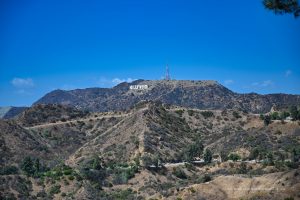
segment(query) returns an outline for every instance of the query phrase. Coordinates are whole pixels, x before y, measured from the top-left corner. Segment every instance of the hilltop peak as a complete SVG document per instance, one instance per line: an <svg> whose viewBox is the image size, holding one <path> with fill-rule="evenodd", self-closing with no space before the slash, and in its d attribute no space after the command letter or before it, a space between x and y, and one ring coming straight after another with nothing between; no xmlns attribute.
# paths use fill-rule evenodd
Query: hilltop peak
<svg viewBox="0 0 300 200"><path fill-rule="evenodd" d="M300 96L294 95L277 94L275 95L261 95L257 94L254 99L253 94L240 94L233 92L216 81L212 80L146 80L141 79L133 81L132 83L123 82L112 88L96 88L80 89L68 91L54 91L47 94L34 104L61 104L73 106L77 108L92 111L116 111L127 110L140 101L160 101L164 103L180 106L202 109L239 109L255 113L268 112L273 105L284 107L288 105L295 105L300 103Z"/></svg>

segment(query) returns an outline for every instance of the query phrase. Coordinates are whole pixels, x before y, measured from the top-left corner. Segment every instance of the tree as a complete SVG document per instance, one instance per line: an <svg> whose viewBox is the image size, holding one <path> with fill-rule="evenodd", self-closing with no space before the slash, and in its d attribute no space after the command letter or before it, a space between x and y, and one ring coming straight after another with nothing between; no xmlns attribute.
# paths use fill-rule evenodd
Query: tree
<svg viewBox="0 0 300 200"><path fill-rule="evenodd" d="M173 174L177 177L181 179L186 179L187 177L187 176L183 170L179 167L175 167L177 168L173 168Z"/></svg>
<svg viewBox="0 0 300 200"><path fill-rule="evenodd" d="M279 120L280 119L279 114L278 112L275 112L271 113L271 119L274 120Z"/></svg>
<svg viewBox="0 0 300 200"><path fill-rule="evenodd" d="M274 163L274 157L272 152L269 152L267 155L267 161L269 165L273 165Z"/></svg>
<svg viewBox="0 0 300 200"><path fill-rule="evenodd" d="M34 169L35 173L36 173L40 172L41 168L41 167L40 163L39 158L36 158L34 162Z"/></svg>
<svg viewBox="0 0 300 200"><path fill-rule="evenodd" d="M267 127L271 122L271 117L269 115L265 115L264 119L264 123Z"/></svg>
<svg viewBox="0 0 300 200"><path fill-rule="evenodd" d="M260 114L260 119L263 120L264 120L264 115L262 114Z"/></svg>
<svg viewBox="0 0 300 200"><path fill-rule="evenodd" d="M251 150L250 154L249 159L257 159L259 157L260 153L260 149L256 147L256 148L251 149Z"/></svg>
<svg viewBox="0 0 300 200"><path fill-rule="evenodd" d="M293 13L295 17L298 17L300 14L300 8L298 4L298 0L263 0L263 3L266 9L268 9L274 11L275 14L280 14Z"/></svg>
<svg viewBox="0 0 300 200"><path fill-rule="evenodd" d="M298 147L296 147L292 149L292 162L298 162L300 157L300 148Z"/></svg>
<svg viewBox="0 0 300 200"><path fill-rule="evenodd" d="M220 153L221 161L224 162L228 160L228 155L225 151L221 151Z"/></svg>
<svg viewBox="0 0 300 200"><path fill-rule="evenodd" d="M146 155L142 156L143 165L146 167L148 167L152 165L154 165L157 170L161 165L161 160L159 155L157 154L153 155Z"/></svg>
<svg viewBox="0 0 300 200"><path fill-rule="evenodd" d="M28 156L24 158L20 166L21 169L28 175L33 175L35 171L33 161L34 160L30 157Z"/></svg>
<svg viewBox="0 0 300 200"><path fill-rule="evenodd" d="M151 158L151 164L155 166L157 170L161 165L161 160L159 155L158 154L154 154Z"/></svg>
<svg viewBox="0 0 300 200"><path fill-rule="evenodd" d="M234 153L231 153L228 157L229 160L236 161L240 160L241 158L238 154Z"/></svg>
<svg viewBox="0 0 300 200"><path fill-rule="evenodd" d="M208 149L206 149L204 153L204 159L205 163L211 163L212 159L212 152Z"/></svg>
<svg viewBox="0 0 300 200"><path fill-rule="evenodd" d="M202 154L204 147L201 141L199 139L193 144L189 145L185 151L184 152L184 157L185 161L190 162L196 157L198 157Z"/></svg>
<svg viewBox="0 0 300 200"><path fill-rule="evenodd" d="M276 160L283 162L285 160L285 156L284 153L283 153L279 151L277 152L275 152Z"/></svg>
<svg viewBox="0 0 300 200"><path fill-rule="evenodd" d="M283 120L290 116L290 113L286 111L283 111L280 115L280 119L284 119Z"/></svg>
<svg viewBox="0 0 300 200"><path fill-rule="evenodd" d="M94 156L92 166L93 169L98 170L102 169L101 162L100 158L98 156Z"/></svg>
<svg viewBox="0 0 300 200"><path fill-rule="evenodd" d="M234 110L233 115L236 119L241 118L241 117L237 111L235 111Z"/></svg>
<svg viewBox="0 0 300 200"><path fill-rule="evenodd" d="M290 116L294 119L292 120L297 120L298 118L299 111L298 110L296 106L292 106L289 108Z"/></svg>

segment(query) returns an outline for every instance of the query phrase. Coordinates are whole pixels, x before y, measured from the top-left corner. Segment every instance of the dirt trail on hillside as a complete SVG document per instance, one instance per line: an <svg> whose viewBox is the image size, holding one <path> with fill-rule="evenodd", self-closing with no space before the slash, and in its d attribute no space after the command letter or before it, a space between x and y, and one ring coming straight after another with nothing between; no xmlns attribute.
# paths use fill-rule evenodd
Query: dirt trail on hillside
<svg viewBox="0 0 300 200"><path fill-rule="evenodd" d="M131 114L129 113L127 114L111 115L107 115L96 117L91 117L82 119L78 119L70 120L63 122L61 121L53 123L47 123L39 125L37 125L29 127L23 127L26 129L31 129L42 128L58 125L66 124L70 123L74 123L78 121L86 122L90 120L100 120L104 118L110 118L114 117L116 118L129 116Z"/></svg>

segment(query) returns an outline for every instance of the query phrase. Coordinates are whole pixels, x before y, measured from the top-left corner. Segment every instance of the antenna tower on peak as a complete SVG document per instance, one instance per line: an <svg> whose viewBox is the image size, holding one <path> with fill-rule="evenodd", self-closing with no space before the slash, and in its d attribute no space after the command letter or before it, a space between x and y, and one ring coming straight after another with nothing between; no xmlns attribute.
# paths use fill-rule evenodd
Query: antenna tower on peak
<svg viewBox="0 0 300 200"><path fill-rule="evenodd" d="M166 73L165 80L171 80L169 70L169 66L167 63L166 68Z"/></svg>

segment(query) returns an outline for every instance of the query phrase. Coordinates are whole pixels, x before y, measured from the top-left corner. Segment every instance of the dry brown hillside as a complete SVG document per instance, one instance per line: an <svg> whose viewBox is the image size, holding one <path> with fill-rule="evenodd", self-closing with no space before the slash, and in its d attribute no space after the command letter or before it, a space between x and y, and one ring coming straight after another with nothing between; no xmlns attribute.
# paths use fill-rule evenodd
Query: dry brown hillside
<svg viewBox="0 0 300 200"><path fill-rule="evenodd" d="M273 120L271 124L265 125L258 115L231 109L215 110L202 110L168 105L156 102L141 102L129 111L123 112L93 113L86 114L82 117L68 117L75 113L72 109L70 115L64 107L38 106L23 114L18 120L0 121L1 138L0 198L5 199L144 199L273 199L298 198L299 184L300 126L298 121L283 121ZM43 117L49 111L55 121Z"/></svg>

